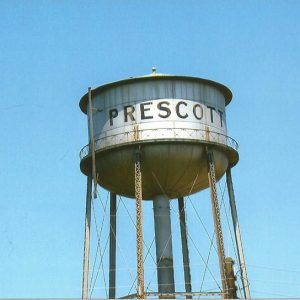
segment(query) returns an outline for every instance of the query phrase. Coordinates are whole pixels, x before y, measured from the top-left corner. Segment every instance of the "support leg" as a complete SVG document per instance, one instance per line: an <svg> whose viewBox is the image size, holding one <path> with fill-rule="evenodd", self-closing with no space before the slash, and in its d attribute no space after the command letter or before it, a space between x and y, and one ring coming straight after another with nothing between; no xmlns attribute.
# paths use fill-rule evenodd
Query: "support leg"
<svg viewBox="0 0 300 300"><path fill-rule="evenodd" d="M224 298L228 300L228 291L226 282L225 263L225 256L223 236L221 224L220 213L216 185L215 168L213 152L211 149L207 148L208 170L208 176L210 189L212 208L216 238L217 242L218 255L219 259L219 265L222 284L222 290L224 294Z"/></svg>
<svg viewBox="0 0 300 300"><path fill-rule="evenodd" d="M190 265L189 254L187 236L187 230L185 212L184 202L184 198L180 197L179 199L178 197L178 205L179 211L180 225L181 235L182 247L183 263L184 271L185 285L185 289L187 293L191 293L192 289L191 284L191 280ZM192 299L192 296L186 296L187 299Z"/></svg>
<svg viewBox="0 0 300 300"><path fill-rule="evenodd" d="M88 175L87 179L87 183L86 204L85 225L84 251L83 266L83 274L82 295L82 299L88 299L88 294L89 266L90 244L90 232L91 210L91 202L92 196L91 198L92 190L92 177Z"/></svg>
<svg viewBox="0 0 300 300"><path fill-rule="evenodd" d="M144 298L144 272L143 249L143 239L142 216L142 184L141 161L141 153L139 149L136 153L135 170L135 186L136 208L136 230L137 252L137 285L138 283L137 298L140 299Z"/></svg>
<svg viewBox="0 0 300 300"><path fill-rule="evenodd" d="M228 169L226 173L226 178L229 198L231 211L232 220L234 229L236 245L237 246L238 258L241 271L242 282L244 294L245 299L250 299L250 292L248 278L246 268L245 261L242 244L240 229L239 225L237 212L234 192L232 179L231 172L231 168L228 168Z"/></svg>
<svg viewBox="0 0 300 300"><path fill-rule="evenodd" d="M111 192L110 195L110 242L109 263L109 299L115 299L116 297L116 194Z"/></svg>
<svg viewBox="0 0 300 300"><path fill-rule="evenodd" d="M159 195L154 198L153 202L154 214L155 235L156 249L157 265L158 285L158 289L159 293L166 293L171 294L175 292L174 277L173 261L172 246L171 225L170 212L170 205L169 200L165 195Z"/></svg>

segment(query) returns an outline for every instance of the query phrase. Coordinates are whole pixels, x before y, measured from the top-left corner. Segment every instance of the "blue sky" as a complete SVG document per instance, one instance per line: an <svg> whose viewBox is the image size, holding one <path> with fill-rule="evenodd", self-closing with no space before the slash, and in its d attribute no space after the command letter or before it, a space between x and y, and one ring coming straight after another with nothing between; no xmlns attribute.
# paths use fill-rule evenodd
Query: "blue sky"
<svg viewBox="0 0 300 300"><path fill-rule="evenodd" d="M132 0L98 1L25 1L3 0L0 4L0 70L1 153L0 192L1 243L0 248L0 297L81 297L81 286L86 178L79 171L79 151L87 142L86 119L78 107L79 100L89 85L93 87L119 79L148 74L154 65L162 73L202 77L221 82L232 90L234 97L227 109L228 135L237 140L240 146L240 163L232 170L246 260L253 297L300 297L300 245L298 240L300 223L299 186L299 160L300 134L299 130L300 60L300 3L296 1L136 1ZM134 239L134 228L124 225L120 230L120 243L125 250L130 252L128 240ZM204 193L191 199L199 211L207 209L205 220L210 218L208 193ZM196 278L199 267L196 252L192 250ZM126 224L127 214L120 208L120 224ZM119 282L129 286L126 275L119 275ZM129 268L134 267L134 260L128 257ZM145 210L152 214L150 205L145 203ZM191 208L190 221L197 220ZM105 203L106 194L101 190L101 197ZM99 290L95 295L106 296ZM147 215L146 224L153 218ZM98 202L94 207L101 210Z"/></svg>

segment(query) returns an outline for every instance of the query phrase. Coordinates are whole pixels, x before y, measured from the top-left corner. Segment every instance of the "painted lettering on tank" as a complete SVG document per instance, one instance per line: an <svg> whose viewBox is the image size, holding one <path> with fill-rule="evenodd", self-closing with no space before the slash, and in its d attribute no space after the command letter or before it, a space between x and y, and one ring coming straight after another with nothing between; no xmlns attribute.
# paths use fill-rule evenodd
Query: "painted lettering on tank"
<svg viewBox="0 0 300 300"><path fill-rule="evenodd" d="M162 111L166 114L162 114L160 113L157 115L161 118L167 118L171 115L171 111L169 107L170 106L170 102L168 101L160 101L162 102L158 102L157 107L159 111Z"/></svg>
<svg viewBox="0 0 300 300"><path fill-rule="evenodd" d="M203 117L203 107L199 104L195 104L193 107L193 113L195 117L197 120L201 120Z"/></svg>
<svg viewBox="0 0 300 300"><path fill-rule="evenodd" d="M118 110L114 108L115 109L111 109L110 108L109 113L110 126L113 126L113 119L117 117L118 115Z"/></svg>
<svg viewBox="0 0 300 300"><path fill-rule="evenodd" d="M216 124L213 126L218 126L222 128L225 119L223 119L224 113L220 108L205 104L189 100L171 99L168 101L165 99L161 101L155 100L148 102L139 103L116 107L109 110L108 113L110 127L114 126L117 123L124 122L122 123L141 122L150 120L157 121L160 119L185 120L190 121L201 121L207 123Z"/></svg>
<svg viewBox="0 0 300 300"><path fill-rule="evenodd" d="M129 117L131 121L135 121L135 119L133 115L133 114L135 111L135 107L132 105L126 105L128 106L124 106L124 122L127 122L128 121L128 117Z"/></svg>
<svg viewBox="0 0 300 300"><path fill-rule="evenodd" d="M150 107L148 107L152 105L152 102L145 102L147 103L142 103L140 104L141 120L149 119L153 119L153 116L149 115L150 114L146 115L145 113L146 111L150 111Z"/></svg>
<svg viewBox="0 0 300 300"><path fill-rule="evenodd" d="M219 110L218 110L220 118L220 122L222 128L223 126L223 112Z"/></svg>
<svg viewBox="0 0 300 300"><path fill-rule="evenodd" d="M215 108L211 106L207 106L207 107L210 111L210 112L211 123L214 123L213 112L213 111L217 110Z"/></svg>
<svg viewBox="0 0 300 300"><path fill-rule="evenodd" d="M188 117L188 114L187 113L183 114L180 111L180 106L185 105L183 106L187 106L187 103L183 101L179 101L176 105L175 109L176 111L177 116L182 119L184 119Z"/></svg>

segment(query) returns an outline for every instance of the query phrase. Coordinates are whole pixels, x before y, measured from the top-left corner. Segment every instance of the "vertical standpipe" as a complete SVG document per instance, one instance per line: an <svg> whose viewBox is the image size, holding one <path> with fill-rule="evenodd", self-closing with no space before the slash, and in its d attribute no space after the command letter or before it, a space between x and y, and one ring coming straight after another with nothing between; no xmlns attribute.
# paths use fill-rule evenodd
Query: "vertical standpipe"
<svg viewBox="0 0 300 300"><path fill-rule="evenodd" d="M96 200L97 196L97 183L96 168L95 163L96 165L95 154L95 149L94 134L93 117L92 98L91 92L91 88L89 86L88 91L88 104L89 102L88 109L88 114L87 112L88 120L89 138L89 142L92 159L92 173L94 185L93 196Z"/></svg>
<svg viewBox="0 0 300 300"><path fill-rule="evenodd" d="M155 234L156 250L157 266L158 288L159 293L164 294L171 294L175 292L174 277L173 261L172 244L171 225L170 212L170 206L169 199L164 195L159 195L153 198L154 218ZM162 296L161 298L167 298Z"/></svg>

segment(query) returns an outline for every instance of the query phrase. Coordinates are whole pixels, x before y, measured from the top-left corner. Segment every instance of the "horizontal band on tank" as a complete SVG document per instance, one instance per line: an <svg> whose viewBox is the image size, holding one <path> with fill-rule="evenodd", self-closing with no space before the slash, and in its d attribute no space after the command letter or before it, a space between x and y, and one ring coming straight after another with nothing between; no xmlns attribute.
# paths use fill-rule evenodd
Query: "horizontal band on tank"
<svg viewBox="0 0 300 300"><path fill-rule="evenodd" d="M102 154L108 153L116 151L122 151L122 149L131 149L139 145L148 147L148 145L162 145L166 144L173 145L189 145L187 144L193 145L212 146L213 148L218 150L225 154L228 160L230 167L235 166L239 160L239 155L237 149L238 149L238 145L235 140L228 137L232 144L234 144L234 147L214 142L203 140L179 140L178 139L174 140L164 140L162 139L158 141L157 140L147 141L138 141L126 144L115 146L110 147L105 149L96 150L97 157L101 160ZM80 164L80 168L83 173L87 175L91 172L91 153L89 153L89 145L87 145L81 150L80 155L81 159Z"/></svg>
<svg viewBox="0 0 300 300"><path fill-rule="evenodd" d="M224 95L225 101L225 105L227 105L231 102L232 98L232 92L226 86L215 81L210 80L198 77L183 76L171 75L159 74L154 75L144 76L138 77L134 77L117 81L110 83L102 85L93 89L92 90L92 97L108 89L124 85L135 82L144 82L156 80L180 80L190 82L197 82L208 85L214 87L218 90ZM81 110L85 113L87 113L88 93L81 98L79 105ZM152 99L147 99L150 100Z"/></svg>
<svg viewBox="0 0 300 300"><path fill-rule="evenodd" d="M224 174L229 166L232 167L238 162L239 156L237 151L225 145L206 141L186 140L162 140L149 142L139 141L103 150L97 150L95 154L95 162L98 184L107 190L126 197L134 199L135 195L134 183L135 181L135 160L137 152L141 153L141 162L143 177L143 200L151 200L158 195L162 194L166 195L170 199L175 199L193 194L207 188L209 184L207 173L207 157L206 150L210 149L214 152L214 157L216 173L216 179L219 180ZM82 159L80 163L80 168L83 173L88 176L92 174L92 157L91 154Z"/></svg>
<svg viewBox="0 0 300 300"><path fill-rule="evenodd" d="M168 139L160 139L159 141L155 140L149 141L138 141L125 144L116 146L112 146L105 149L100 149L102 150L95 149L96 153L100 152L104 152L118 148L124 148L129 146L146 144L171 143L189 143L202 144L214 146L219 149L222 149L227 155L229 159L230 165L232 167L236 165L239 160L239 157L238 150L231 146L209 141L203 140L195 141L197 140L193 140L183 139L185 140L176 139L172 140ZM92 156L89 152L88 154L89 149L89 145L86 145L80 152L80 162L82 162Z"/></svg>
<svg viewBox="0 0 300 300"><path fill-rule="evenodd" d="M202 129L173 128L159 128L157 129L146 129L138 130L106 136L99 139L95 140L95 147L96 151L102 151L128 145L135 143L141 143L145 142L150 143L156 143L160 141L189 141L211 143L217 144L231 148L238 153L238 143L232 138L228 136L218 132L209 131ZM89 144L81 149L80 154L80 161L86 157L90 154ZM183 136L182 132L186 133L186 138L182 138ZM164 134L160 133L164 132Z"/></svg>

